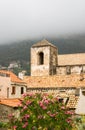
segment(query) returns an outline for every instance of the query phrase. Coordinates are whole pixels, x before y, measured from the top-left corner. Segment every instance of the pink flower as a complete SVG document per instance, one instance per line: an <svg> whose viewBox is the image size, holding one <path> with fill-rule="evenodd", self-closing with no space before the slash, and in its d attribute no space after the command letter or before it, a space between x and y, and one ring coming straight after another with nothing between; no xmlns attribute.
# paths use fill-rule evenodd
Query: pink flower
<svg viewBox="0 0 85 130"><path fill-rule="evenodd" d="M9 114L8 117L10 119L12 119L14 116L14 114Z"/></svg>
<svg viewBox="0 0 85 130"><path fill-rule="evenodd" d="M16 124L14 127L13 125L13 129L15 130L17 128Z"/></svg>
<svg viewBox="0 0 85 130"><path fill-rule="evenodd" d="M55 117L56 116L55 112L54 114L50 114L50 117Z"/></svg>
<svg viewBox="0 0 85 130"><path fill-rule="evenodd" d="M52 114L49 110L47 113L50 117L55 117L58 113L59 112L53 113Z"/></svg>
<svg viewBox="0 0 85 130"><path fill-rule="evenodd" d="M65 114L73 115L74 113L70 111L66 111Z"/></svg>
<svg viewBox="0 0 85 130"><path fill-rule="evenodd" d="M26 103L26 105L30 105L32 102L28 100Z"/></svg>
<svg viewBox="0 0 85 130"><path fill-rule="evenodd" d="M33 97L35 95L33 93L29 93L28 95L29 97Z"/></svg>
<svg viewBox="0 0 85 130"><path fill-rule="evenodd" d="M62 106L61 109L65 110L65 106Z"/></svg>
<svg viewBox="0 0 85 130"><path fill-rule="evenodd" d="M44 103L49 104L49 101L46 99L44 102Z"/></svg>
<svg viewBox="0 0 85 130"><path fill-rule="evenodd" d="M27 108L26 104L23 108L23 110L26 110Z"/></svg>
<svg viewBox="0 0 85 130"><path fill-rule="evenodd" d="M39 103L40 107L44 106L43 105L43 102L41 100Z"/></svg>
<svg viewBox="0 0 85 130"><path fill-rule="evenodd" d="M22 94L23 97L26 97L27 95L27 93Z"/></svg>
<svg viewBox="0 0 85 130"><path fill-rule="evenodd" d="M45 110L48 108L46 106L42 106L42 109Z"/></svg>
<svg viewBox="0 0 85 130"><path fill-rule="evenodd" d="M66 121L67 123L71 123L71 119L68 118Z"/></svg>
<svg viewBox="0 0 85 130"><path fill-rule="evenodd" d="M30 116L31 115L25 114L24 117L25 120L27 120Z"/></svg>
<svg viewBox="0 0 85 130"><path fill-rule="evenodd" d="M46 96L43 96L43 100L46 100Z"/></svg>
<svg viewBox="0 0 85 130"><path fill-rule="evenodd" d="M24 122L26 123L22 126L22 128L26 128L28 126L28 122Z"/></svg>

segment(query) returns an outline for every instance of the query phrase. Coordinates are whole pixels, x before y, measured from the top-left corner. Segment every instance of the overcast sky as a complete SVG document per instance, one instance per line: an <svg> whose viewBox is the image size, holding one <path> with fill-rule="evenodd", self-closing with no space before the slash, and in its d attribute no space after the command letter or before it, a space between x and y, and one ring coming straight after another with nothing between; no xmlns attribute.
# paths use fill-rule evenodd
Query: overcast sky
<svg viewBox="0 0 85 130"><path fill-rule="evenodd" d="M61 35L76 34L81 33L85 33L85 0L0 0L0 44L12 41L27 39L30 39L39 37L43 37L52 36L57 37Z"/></svg>

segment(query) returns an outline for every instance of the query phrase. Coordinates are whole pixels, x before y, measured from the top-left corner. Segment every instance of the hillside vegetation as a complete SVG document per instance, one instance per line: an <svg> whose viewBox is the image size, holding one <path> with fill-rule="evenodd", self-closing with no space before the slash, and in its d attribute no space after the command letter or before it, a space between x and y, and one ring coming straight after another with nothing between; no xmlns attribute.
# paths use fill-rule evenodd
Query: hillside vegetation
<svg viewBox="0 0 85 130"><path fill-rule="evenodd" d="M0 65L4 66L8 66L8 64L12 61L28 62L30 61L30 49L33 44L40 41L41 40L32 40L34 41L29 40L25 40L23 41L14 43L2 45L0 45ZM85 51L85 35L81 36L74 37L70 38L72 37L68 38L48 38L47 40L52 43L58 47L58 53L61 54L76 53L84 53Z"/></svg>

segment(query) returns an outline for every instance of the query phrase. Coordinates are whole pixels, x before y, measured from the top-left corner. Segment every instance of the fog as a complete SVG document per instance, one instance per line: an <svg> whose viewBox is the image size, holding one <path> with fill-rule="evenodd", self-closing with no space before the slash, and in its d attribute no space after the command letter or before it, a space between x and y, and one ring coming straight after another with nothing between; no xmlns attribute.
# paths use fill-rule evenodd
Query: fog
<svg viewBox="0 0 85 130"><path fill-rule="evenodd" d="M76 34L80 34L85 33L85 0L0 0L0 44L2 44L20 40L37 38L44 37L55 37L66 36Z"/></svg>

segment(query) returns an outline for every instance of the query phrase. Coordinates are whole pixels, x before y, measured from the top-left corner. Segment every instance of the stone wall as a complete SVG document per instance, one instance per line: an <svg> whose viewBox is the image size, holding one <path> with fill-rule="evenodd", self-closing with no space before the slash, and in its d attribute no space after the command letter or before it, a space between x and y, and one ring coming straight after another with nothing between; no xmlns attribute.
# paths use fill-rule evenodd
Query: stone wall
<svg viewBox="0 0 85 130"><path fill-rule="evenodd" d="M56 75L60 75L73 74L81 74L81 72L85 73L85 65L71 65L67 66L57 66L56 69Z"/></svg>
<svg viewBox="0 0 85 130"><path fill-rule="evenodd" d="M50 58L49 56L50 54L50 50L48 46L47 47L43 47L37 48L38 47L32 48L31 49L31 76L36 76L49 75L49 64L50 60L49 62ZM38 63L38 56L39 52L43 52L44 54L44 64L40 65Z"/></svg>
<svg viewBox="0 0 85 130"><path fill-rule="evenodd" d="M80 74L82 71L82 66L71 66L71 73L75 73Z"/></svg>
<svg viewBox="0 0 85 130"><path fill-rule="evenodd" d="M31 76L45 76L52 75L56 74L56 65L58 64L57 55L57 48L52 46L42 46L44 47L40 46L42 47L35 47L31 48ZM44 63L42 64L38 64L39 62L38 55L41 51L44 55Z"/></svg>
<svg viewBox="0 0 85 130"><path fill-rule="evenodd" d="M62 75L66 74L66 67L64 66L59 66L57 67L56 68L56 75Z"/></svg>
<svg viewBox="0 0 85 130"><path fill-rule="evenodd" d="M34 93L38 93L38 92L42 93L40 92L45 93L51 93L56 95L61 96L66 94L67 96L72 95L76 95L76 88L63 88L65 87L60 88L56 87L58 88L29 88L27 89L27 93L31 93L29 92Z"/></svg>
<svg viewBox="0 0 85 130"><path fill-rule="evenodd" d="M50 50L50 71L49 69L50 73L48 74L53 75L57 74L56 73L56 67L58 64L58 60L57 55L58 57L58 51L56 47L52 47L51 45Z"/></svg>
<svg viewBox="0 0 85 130"><path fill-rule="evenodd" d="M0 104L0 122L8 122L8 116L9 114L13 114L17 116L19 116L19 114L18 110L13 108L14 107L5 106L7 105Z"/></svg>

